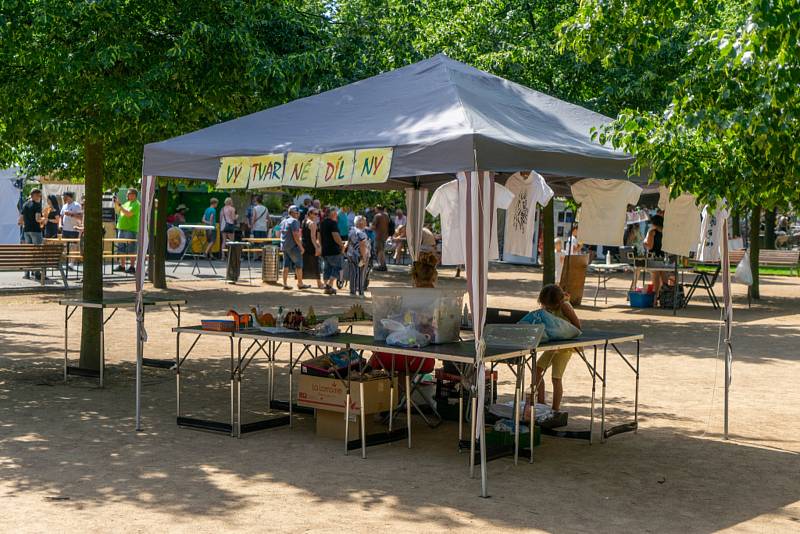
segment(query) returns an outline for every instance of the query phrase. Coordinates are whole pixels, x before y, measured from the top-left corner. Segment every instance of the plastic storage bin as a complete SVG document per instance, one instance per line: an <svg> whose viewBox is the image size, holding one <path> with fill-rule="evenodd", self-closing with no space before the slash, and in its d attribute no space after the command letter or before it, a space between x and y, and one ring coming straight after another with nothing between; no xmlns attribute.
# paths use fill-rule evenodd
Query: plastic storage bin
<svg viewBox="0 0 800 534"><path fill-rule="evenodd" d="M384 342L389 332L381 323L381 319L392 319L405 323L412 322L421 333L430 335L431 343L446 343L458 341L459 337L464 291L460 290L428 288L371 288L373 303L373 323L375 340Z"/></svg>
<svg viewBox="0 0 800 534"><path fill-rule="evenodd" d="M651 293L629 292L629 296L630 306L636 308L649 308L653 307L655 294Z"/></svg>

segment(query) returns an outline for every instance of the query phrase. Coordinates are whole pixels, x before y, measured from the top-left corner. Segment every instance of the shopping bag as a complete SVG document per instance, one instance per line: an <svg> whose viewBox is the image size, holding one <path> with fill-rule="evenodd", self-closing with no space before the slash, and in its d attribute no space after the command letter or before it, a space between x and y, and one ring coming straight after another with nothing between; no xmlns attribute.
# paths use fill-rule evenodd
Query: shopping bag
<svg viewBox="0 0 800 534"><path fill-rule="evenodd" d="M748 250L744 255L734 271L733 281L739 283L749 286L753 285L753 277L750 265L750 254Z"/></svg>

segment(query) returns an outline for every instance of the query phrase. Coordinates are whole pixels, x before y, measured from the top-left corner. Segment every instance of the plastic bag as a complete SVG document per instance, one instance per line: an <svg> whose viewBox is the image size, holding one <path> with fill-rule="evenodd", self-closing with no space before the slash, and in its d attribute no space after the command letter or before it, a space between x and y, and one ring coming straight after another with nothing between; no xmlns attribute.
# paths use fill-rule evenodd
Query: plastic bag
<svg viewBox="0 0 800 534"><path fill-rule="evenodd" d="M750 286L753 284L753 278L750 263L750 254L748 250L744 255L736 267L732 280L735 282Z"/></svg>
<svg viewBox="0 0 800 534"><path fill-rule="evenodd" d="M545 332L540 342L544 342L550 340L563 340L576 338L581 335L581 330L576 327L571 323L545 310L542 309L530 312L519 321L519 323L536 324L543 324L545 328Z"/></svg>
<svg viewBox="0 0 800 534"><path fill-rule="evenodd" d="M383 319L381 322L384 328L390 332L386 338L386 345L410 348L418 348L427 346L430 342L430 336L420 332L415 328L413 324L406 324L390 319Z"/></svg>

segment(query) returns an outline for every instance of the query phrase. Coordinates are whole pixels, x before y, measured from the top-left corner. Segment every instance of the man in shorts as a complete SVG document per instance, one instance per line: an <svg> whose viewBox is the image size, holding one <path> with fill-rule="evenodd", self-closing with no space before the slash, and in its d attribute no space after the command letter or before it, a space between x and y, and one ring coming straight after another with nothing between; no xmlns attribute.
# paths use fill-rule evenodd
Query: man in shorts
<svg viewBox="0 0 800 534"><path fill-rule="evenodd" d="M338 216L336 208L329 208L325 218L320 225L321 252L324 260L324 268L323 279L325 286L324 293L330 295L336 294L335 286L340 274L342 268L344 243L341 237L338 222Z"/></svg>
<svg viewBox="0 0 800 534"><path fill-rule="evenodd" d="M127 257L136 253L137 249L137 244L136 240L138 235L140 215L140 204L138 200L138 191L132 188L127 191L127 199L125 203L120 203L118 198L114 197L115 210L118 214L117 227L117 238L121 239L132 240L124 242L118 244L117 252L120 256L118 266L114 269L120 272L135 273L135 259ZM125 265L130 259L130 264L126 271Z"/></svg>
<svg viewBox="0 0 800 534"><path fill-rule="evenodd" d="M283 289L291 289L288 283L288 274L290 269L294 269L298 289L305 289L311 287L304 284L302 272L303 262L302 256L304 251L302 243L301 232L301 226L298 219L300 214L297 205L291 205L288 210L288 217L281 223L280 230L281 250L283 254Z"/></svg>

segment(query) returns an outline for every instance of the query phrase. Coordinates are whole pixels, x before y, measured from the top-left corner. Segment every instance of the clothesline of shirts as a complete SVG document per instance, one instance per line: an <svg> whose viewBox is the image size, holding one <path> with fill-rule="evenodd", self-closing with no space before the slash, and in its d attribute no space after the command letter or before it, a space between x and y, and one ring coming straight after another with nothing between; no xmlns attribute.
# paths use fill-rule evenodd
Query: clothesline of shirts
<svg viewBox="0 0 800 534"><path fill-rule="evenodd" d="M628 206L637 204L643 190L635 184L624 180L584 179L571 186L573 198L580 204L580 223L577 237L579 241L591 245L622 246L626 224L630 222ZM721 221L730 215L722 203L712 210L709 206L699 207L693 194L683 194L672 200L667 188L661 187L658 206L664 211L662 251L686 257L693 252L699 261L718 261L721 235ZM509 177L505 185L495 184L493 219L492 226L496 228L497 209L507 209L504 238L504 253L527 257L533 256L535 230L538 225L538 206L546 206L555 194L538 172L532 171L526 174L518 172ZM426 208L428 212L441 218L442 244L442 262L448 265L465 264L466 187L463 177L444 184L434 192ZM496 232L493 231L490 246L490 259L497 259L499 255Z"/></svg>

